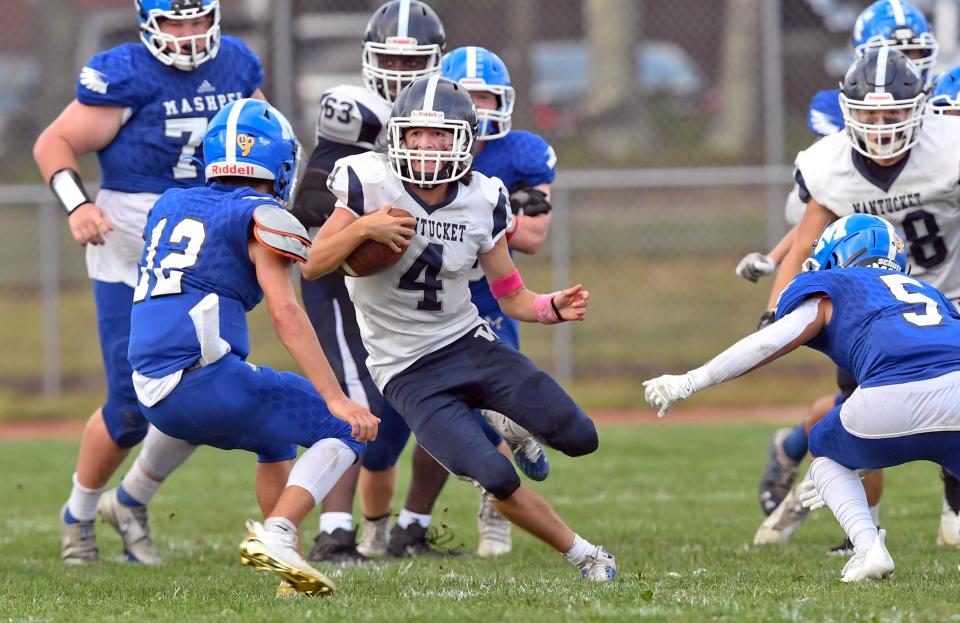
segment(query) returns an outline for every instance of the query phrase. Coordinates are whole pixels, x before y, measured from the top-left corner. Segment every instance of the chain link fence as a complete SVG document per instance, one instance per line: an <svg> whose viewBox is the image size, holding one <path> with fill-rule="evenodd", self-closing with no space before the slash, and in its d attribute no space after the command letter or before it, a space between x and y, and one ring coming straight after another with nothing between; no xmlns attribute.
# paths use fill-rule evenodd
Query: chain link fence
<svg viewBox="0 0 960 623"><path fill-rule="evenodd" d="M517 259L529 284L542 290L580 280L593 291L591 317L583 326L524 327L524 345L535 359L562 376L581 379L634 377L650 371L694 365L754 326L769 290L737 279L732 270L742 254L771 245L783 231L782 209L794 154L814 140L805 125L807 103L816 91L834 86L851 60L849 34L864 0L431 0L447 29L448 49L477 43L498 52L508 64L518 96L513 126L538 132L555 146L559 160L553 241L542 255ZM29 155L36 136L72 98L76 74L93 53L136 37L136 20L129 0L4 0L7 36L0 40L0 70L5 78L0 100L0 310L0 339L16 357L0 362L0 390L49 392L102 383L94 317L82 250L75 246ZM303 143L310 149L320 92L344 81L359 84L360 43L365 23L380 0L221 0L224 33L240 35L262 58L267 71L264 93L293 120ZM952 54L957 8L954 0L915 2L933 18L947 57ZM264 315L254 316L254 356L262 363L290 366ZM91 185L97 178L96 159L87 156L81 164Z"/></svg>

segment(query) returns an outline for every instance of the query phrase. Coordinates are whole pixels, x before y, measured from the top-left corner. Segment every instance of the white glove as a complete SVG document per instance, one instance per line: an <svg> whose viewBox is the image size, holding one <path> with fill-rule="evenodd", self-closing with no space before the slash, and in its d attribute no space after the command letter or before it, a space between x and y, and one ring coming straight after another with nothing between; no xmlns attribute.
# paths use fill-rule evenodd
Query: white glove
<svg viewBox="0 0 960 623"><path fill-rule="evenodd" d="M759 278L773 274L777 268L777 263L767 255L757 252L752 252L743 257L738 264L736 268L736 274L740 277L755 283L757 282Z"/></svg>
<svg viewBox="0 0 960 623"><path fill-rule="evenodd" d="M665 375L643 382L645 389L645 398L649 405L658 409L658 417L664 417L674 402L688 398L696 392L695 384L691 375L687 373L682 375Z"/></svg>
<svg viewBox="0 0 960 623"><path fill-rule="evenodd" d="M798 491L798 496L802 506L811 511L824 507L825 503L816 488L815 484L812 479L807 479L800 483Z"/></svg>

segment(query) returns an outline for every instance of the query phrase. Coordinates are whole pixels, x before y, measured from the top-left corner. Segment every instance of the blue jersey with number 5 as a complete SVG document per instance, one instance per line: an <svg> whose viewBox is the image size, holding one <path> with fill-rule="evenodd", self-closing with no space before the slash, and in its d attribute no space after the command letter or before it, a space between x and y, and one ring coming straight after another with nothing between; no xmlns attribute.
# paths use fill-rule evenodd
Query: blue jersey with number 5
<svg viewBox="0 0 960 623"><path fill-rule="evenodd" d="M213 184L207 188L171 189L160 197L150 212L145 233L147 241L139 265L139 280L135 291L128 355L133 368L147 377L158 378L189 366L200 357L204 342L223 340L229 345L230 351L244 358L250 353L246 314L260 302L263 296L248 249L253 213L258 206L269 205L282 209L271 196L258 193L250 189Z"/></svg>
<svg viewBox="0 0 960 623"><path fill-rule="evenodd" d="M832 318L827 328L807 345L827 355L842 369L853 375L862 387L889 385L932 378L960 369L960 318L954 305L936 288L901 272L874 268L848 268L802 273L782 292L777 305L777 318L784 316L809 297L828 297L833 305Z"/></svg>
<svg viewBox="0 0 960 623"><path fill-rule="evenodd" d="M251 96L263 80L263 69L255 54L238 39L224 35L218 55L189 73L163 65L140 43L124 44L94 56L79 74L76 89L77 101L86 105L124 108L124 123L115 139L98 153L103 188L130 193L161 193L172 186L184 188L201 185L204 179L202 167L195 161L209 120L230 101Z"/></svg>

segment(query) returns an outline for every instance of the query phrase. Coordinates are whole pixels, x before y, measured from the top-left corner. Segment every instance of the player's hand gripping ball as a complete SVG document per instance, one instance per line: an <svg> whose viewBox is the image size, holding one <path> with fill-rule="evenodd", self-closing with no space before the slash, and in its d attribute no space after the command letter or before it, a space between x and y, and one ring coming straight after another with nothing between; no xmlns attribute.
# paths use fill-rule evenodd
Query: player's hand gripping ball
<svg viewBox="0 0 960 623"><path fill-rule="evenodd" d="M395 265L403 255L415 231L415 222L409 212L399 208L390 208L366 214L360 219L368 219L369 237L355 248L340 266L340 271L347 276L360 277L374 275ZM398 217L405 219L401 222Z"/></svg>

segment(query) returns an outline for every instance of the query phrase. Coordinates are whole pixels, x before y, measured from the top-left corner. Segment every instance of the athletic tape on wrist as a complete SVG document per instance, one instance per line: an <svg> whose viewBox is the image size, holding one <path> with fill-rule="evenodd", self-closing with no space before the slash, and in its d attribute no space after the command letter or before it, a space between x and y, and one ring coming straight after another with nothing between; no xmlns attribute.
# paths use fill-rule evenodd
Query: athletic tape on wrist
<svg viewBox="0 0 960 623"><path fill-rule="evenodd" d="M553 299L560 293L559 291L549 294L540 294L535 297L533 304L533 311L536 318L537 322L544 324L556 324L564 321L561 317Z"/></svg>
<svg viewBox="0 0 960 623"><path fill-rule="evenodd" d="M56 172L51 176L50 183L51 190L61 203L62 206L68 215L85 203L93 203L83 186L82 180L77 172L69 168L64 168Z"/></svg>
<svg viewBox="0 0 960 623"><path fill-rule="evenodd" d="M490 284L490 290L495 298L499 299L509 295L524 287L524 283L520 275L519 271L515 268L510 274Z"/></svg>

